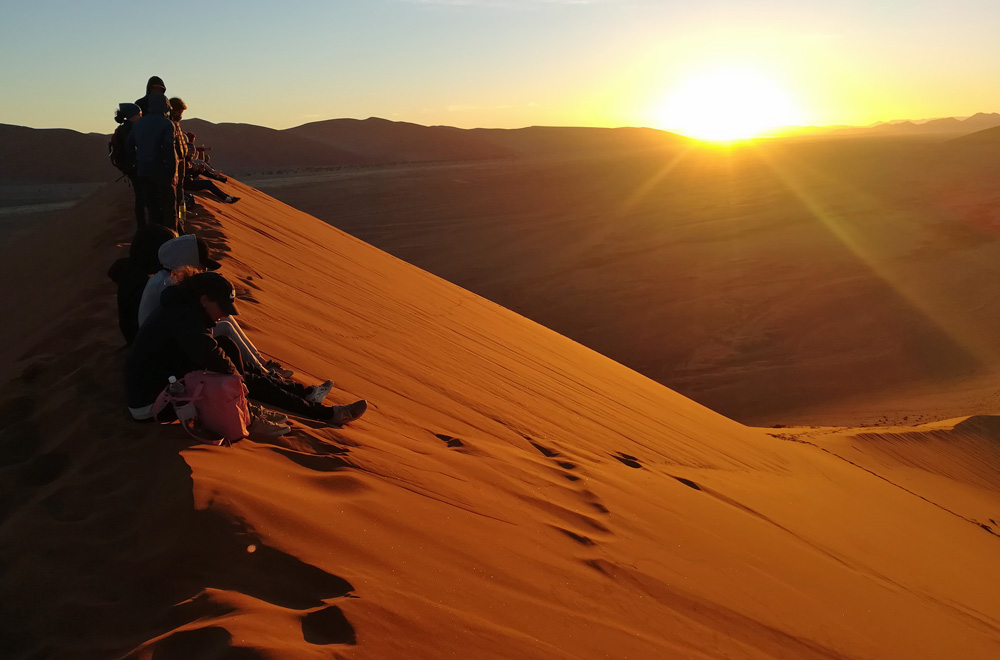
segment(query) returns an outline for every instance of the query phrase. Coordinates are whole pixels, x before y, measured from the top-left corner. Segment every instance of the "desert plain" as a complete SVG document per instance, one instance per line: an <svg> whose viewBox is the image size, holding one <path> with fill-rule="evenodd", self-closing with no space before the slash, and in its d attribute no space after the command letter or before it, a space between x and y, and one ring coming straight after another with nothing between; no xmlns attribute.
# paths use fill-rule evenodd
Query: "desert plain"
<svg viewBox="0 0 1000 660"><path fill-rule="evenodd" d="M0 505L0 646L10 658L262 659L355 658L983 658L1000 656L1000 421L998 405L998 152L989 140L783 140L727 149L687 145L467 162L418 163L230 179L235 206L201 198L188 227L208 240L240 293L241 321L259 347L307 380L334 378L333 403L364 397L371 407L360 421L339 429L296 418L289 436L225 447L192 446L176 425L135 424L124 410L121 372L124 356L107 265L125 252L134 224L128 187L111 183L4 242L0 270L7 321L0 353Z"/></svg>

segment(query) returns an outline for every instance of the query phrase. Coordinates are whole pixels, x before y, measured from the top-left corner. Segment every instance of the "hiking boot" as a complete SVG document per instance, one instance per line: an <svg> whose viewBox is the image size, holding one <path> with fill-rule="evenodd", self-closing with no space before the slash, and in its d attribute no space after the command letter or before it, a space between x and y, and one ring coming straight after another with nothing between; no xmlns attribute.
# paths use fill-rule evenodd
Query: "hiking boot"
<svg viewBox="0 0 1000 660"><path fill-rule="evenodd" d="M359 418L364 414L367 408L367 402L364 400L360 400L345 406L333 406L331 416L328 421L332 425L341 426Z"/></svg>
<svg viewBox="0 0 1000 660"><path fill-rule="evenodd" d="M289 433L291 429L285 424L268 421L265 416L254 416L248 430L249 436L260 438L274 438Z"/></svg>
<svg viewBox="0 0 1000 660"><path fill-rule="evenodd" d="M274 360L268 360L263 366L269 373L285 378L290 378L294 374L293 370L284 368L281 364Z"/></svg>
<svg viewBox="0 0 1000 660"><path fill-rule="evenodd" d="M319 385L312 386L312 390L303 398L312 403L321 403L333 388L334 384L333 380L327 380Z"/></svg>

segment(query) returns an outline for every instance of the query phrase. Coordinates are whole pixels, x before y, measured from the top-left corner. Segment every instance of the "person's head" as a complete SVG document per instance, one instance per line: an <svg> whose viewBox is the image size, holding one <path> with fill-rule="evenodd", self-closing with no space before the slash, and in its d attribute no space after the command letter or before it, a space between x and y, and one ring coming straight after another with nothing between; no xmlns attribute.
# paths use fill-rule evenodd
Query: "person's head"
<svg viewBox="0 0 1000 660"><path fill-rule="evenodd" d="M134 261L146 275L154 273L161 267L158 258L158 252L164 244L177 237L176 232L158 224L150 223L137 230L132 240L128 257Z"/></svg>
<svg viewBox="0 0 1000 660"><path fill-rule="evenodd" d="M161 78L157 76L151 76L147 82L146 91L147 95L156 92L156 93L165 94L166 90L165 84Z"/></svg>
<svg viewBox="0 0 1000 660"><path fill-rule="evenodd" d="M188 108L181 98L177 97L169 98L170 118L174 121L180 121L182 118L183 112Z"/></svg>
<svg viewBox="0 0 1000 660"><path fill-rule="evenodd" d="M205 241L193 234L186 234L167 241L160 246L158 252L159 263L167 270L174 271L186 267L190 267L199 270L218 270L222 265L212 258L208 247Z"/></svg>
<svg viewBox="0 0 1000 660"><path fill-rule="evenodd" d="M165 115L168 114L169 106L167 99L162 93L150 93L147 98L148 100L148 109L147 116Z"/></svg>
<svg viewBox="0 0 1000 660"><path fill-rule="evenodd" d="M141 110L139 106L133 103L120 103L115 118L118 123L124 123L128 121L136 122L141 116Z"/></svg>
<svg viewBox="0 0 1000 660"><path fill-rule="evenodd" d="M193 292L209 319L214 323L229 315L239 315L235 304L236 297L234 288L230 282L220 274L213 272L205 272L192 275L184 280L183 285Z"/></svg>

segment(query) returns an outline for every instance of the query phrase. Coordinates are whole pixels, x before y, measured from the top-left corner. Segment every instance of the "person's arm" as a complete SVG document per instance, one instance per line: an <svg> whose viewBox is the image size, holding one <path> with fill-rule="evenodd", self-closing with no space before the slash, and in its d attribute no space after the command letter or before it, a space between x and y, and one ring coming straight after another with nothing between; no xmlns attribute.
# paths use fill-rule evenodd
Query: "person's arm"
<svg viewBox="0 0 1000 660"><path fill-rule="evenodd" d="M176 341L181 350L200 368L209 371L228 374L236 373L236 368L219 346L200 318L196 318L197 313L193 313L176 319L173 325L173 333Z"/></svg>
<svg viewBox="0 0 1000 660"><path fill-rule="evenodd" d="M175 149L173 123L167 118L166 123L161 133L160 142L160 151L162 159L162 163L167 172L173 172L176 180L177 166L177 157Z"/></svg>

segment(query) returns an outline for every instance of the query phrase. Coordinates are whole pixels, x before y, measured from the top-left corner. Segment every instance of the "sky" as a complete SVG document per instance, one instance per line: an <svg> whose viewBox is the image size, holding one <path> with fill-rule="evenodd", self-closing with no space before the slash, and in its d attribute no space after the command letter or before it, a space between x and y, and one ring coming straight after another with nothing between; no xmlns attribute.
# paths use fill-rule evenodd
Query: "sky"
<svg viewBox="0 0 1000 660"><path fill-rule="evenodd" d="M184 117L285 128L323 119L378 117L427 125L512 128L534 125L639 126L679 130L700 122L725 123L737 114L761 114L764 122L810 125L861 125L897 119L919 119L1000 111L1000 0L297 0L175 0L158 4L101 0L0 0L0 123L110 134L117 104L141 97L151 74L165 79L168 96L181 96L190 108Z"/></svg>

